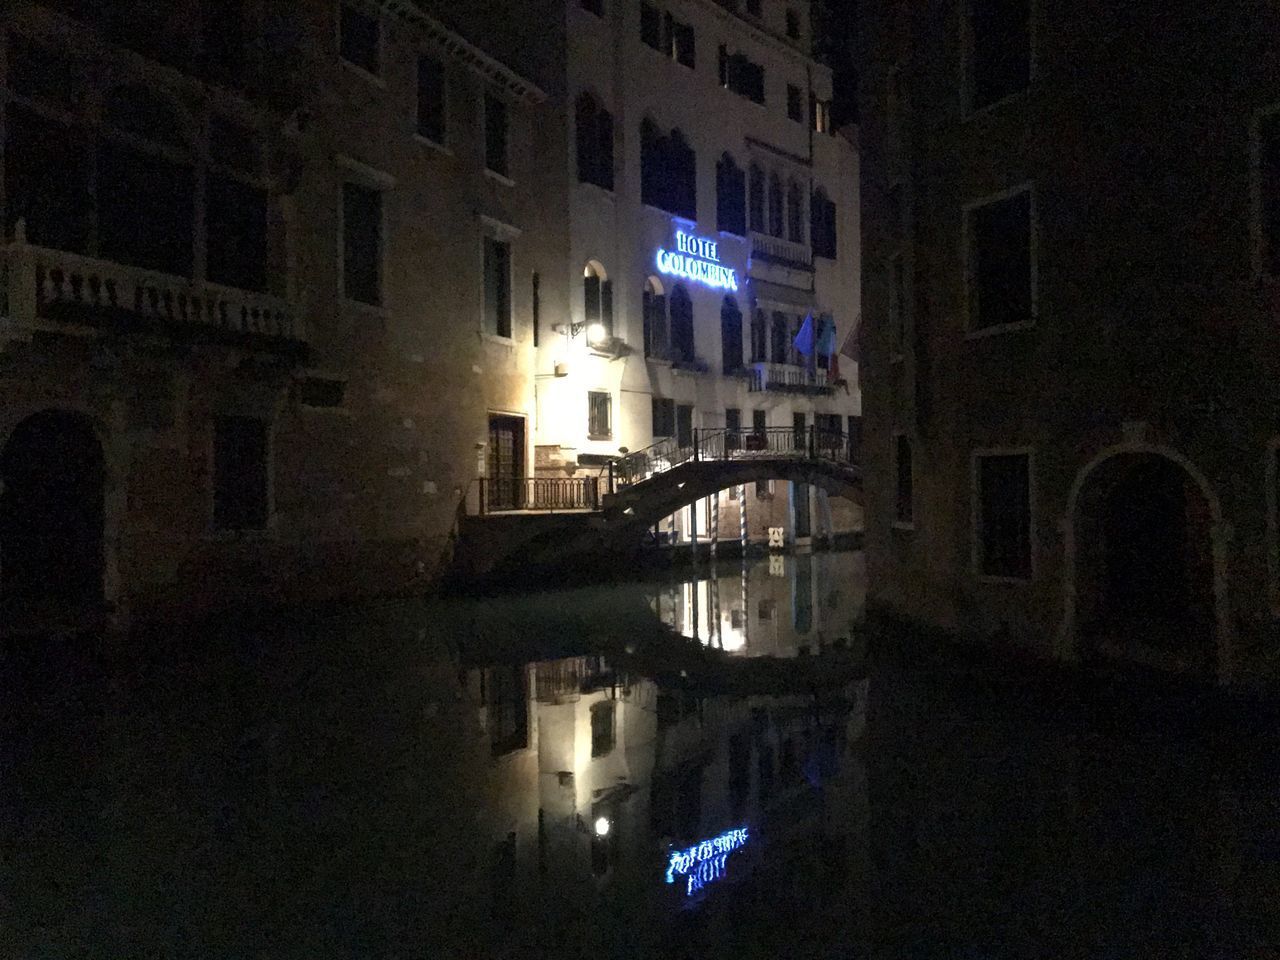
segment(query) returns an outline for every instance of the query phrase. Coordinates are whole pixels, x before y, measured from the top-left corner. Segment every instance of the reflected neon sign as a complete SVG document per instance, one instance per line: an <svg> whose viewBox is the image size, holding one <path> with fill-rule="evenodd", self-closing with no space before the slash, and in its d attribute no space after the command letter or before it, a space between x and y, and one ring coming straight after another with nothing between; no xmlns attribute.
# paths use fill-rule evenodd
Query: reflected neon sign
<svg viewBox="0 0 1280 960"><path fill-rule="evenodd" d="M710 885L724 878L728 859L731 854L745 847L749 840L748 827L735 828L685 849L671 851L665 877L666 884L675 884L677 877L684 877L687 897L701 891Z"/></svg>
<svg viewBox="0 0 1280 960"><path fill-rule="evenodd" d="M661 248L657 251L656 266L659 272L665 275L684 278L717 289L737 291L739 287L737 271L719 264L718 243L677 231L675 235L677 250L671 251Z"/></svg>

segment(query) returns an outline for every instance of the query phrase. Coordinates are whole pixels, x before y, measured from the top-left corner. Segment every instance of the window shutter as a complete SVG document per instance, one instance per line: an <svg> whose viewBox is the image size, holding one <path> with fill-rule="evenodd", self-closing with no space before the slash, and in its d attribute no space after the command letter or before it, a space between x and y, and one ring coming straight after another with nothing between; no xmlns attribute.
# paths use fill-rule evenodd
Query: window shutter
<svg viewBox="0 0 1280 960"><path fill-rule="evenodd" d="M585 323L590 324L600 321L601 285L598 277L593 274L584 278L584 309Z"/></svg>
<svg viewBox="0 0 1280 960"><path fill-rule="evenodd" d="M614 121L611 113L602 109L597 115L597 138L598 142L596 158L597 172L597 185L610 190L614 189Z"/></svg>
<svg viewBox="0 0 1280 960"><path fill-rule="evenodd" d="M600 284L600 321L605 328L609 336L613 336L613 304L612 281L606 280Z"/></svg>

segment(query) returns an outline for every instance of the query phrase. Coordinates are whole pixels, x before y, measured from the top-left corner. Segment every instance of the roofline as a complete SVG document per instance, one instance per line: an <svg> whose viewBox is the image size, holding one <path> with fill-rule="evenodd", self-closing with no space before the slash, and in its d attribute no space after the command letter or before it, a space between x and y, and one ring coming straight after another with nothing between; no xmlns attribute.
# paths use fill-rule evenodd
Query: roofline
<svg viewBox="0 0 1280 960"><path fill-rule="evenodd" d="M794 60L830 73L830 68L816 59L812 54L794 45L779 35L771 32L746 19L735 12L727 9L716 0L694 0L723 20L731 22L759 42L764 43L785 54Z"/></svg>
<svg viewBox="0 0 1280 960"><path fill-rule="evenodd" d="M429 39L445 51L517 98L533 103L541 103L547 99L547 94L531 81L483 51L478 47L431 16L413 0L371 0L382 12L398 17L417 28Z"/></svg>

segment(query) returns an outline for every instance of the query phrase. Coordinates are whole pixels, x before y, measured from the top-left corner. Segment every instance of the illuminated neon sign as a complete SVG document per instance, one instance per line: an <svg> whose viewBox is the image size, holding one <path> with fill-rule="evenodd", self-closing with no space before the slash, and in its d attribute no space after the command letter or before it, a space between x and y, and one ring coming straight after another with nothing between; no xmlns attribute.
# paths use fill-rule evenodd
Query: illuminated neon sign
<svg viewBox="0 0 1280 960"><path fill-rule="evenodd" d="M681 231L676 231L676 251L657 250L656 265L659 272L666 275L680 277L717 289L738 290L739 284L736 270L722 266L719 262L717 243L692 236Z"/></svg>
<svg viewBox="0 0 1280 960"><path fill-rule="evenodd" d="M724 878L728 859L731 854L744 847L749 841L748 828L744 827L728 831L683 850L671 850L665 877L666 884L674 884L677 877L685 877L687 897Z"/></svg>

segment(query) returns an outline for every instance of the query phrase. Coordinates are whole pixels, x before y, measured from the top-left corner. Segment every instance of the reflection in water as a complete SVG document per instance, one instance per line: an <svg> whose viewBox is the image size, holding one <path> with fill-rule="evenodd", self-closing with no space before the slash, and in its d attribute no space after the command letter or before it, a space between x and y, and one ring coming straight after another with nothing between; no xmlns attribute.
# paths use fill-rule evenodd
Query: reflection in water
<svg viewBox="0 0 1280 960"><path fill-rule="evenodd" d="M858 557L768 558L695 585L642 583L461 603L388 603L308 611L291 621L109 643L87 637L5 650L0 717L0 953L14 957L386 958L994 956L1259 956L1280 938L1280 829L1275 740L1168 735L1169 715L1153 712L1126 726L1086 702L873 660L869 676L846 638L863 601Z"/></svg>

